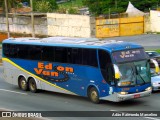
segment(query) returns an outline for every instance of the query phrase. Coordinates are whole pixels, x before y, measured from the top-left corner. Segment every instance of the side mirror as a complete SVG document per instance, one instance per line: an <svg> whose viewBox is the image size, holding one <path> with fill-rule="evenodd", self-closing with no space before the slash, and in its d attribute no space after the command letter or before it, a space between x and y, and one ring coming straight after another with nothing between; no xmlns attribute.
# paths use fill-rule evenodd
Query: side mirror
<svg viewBox="0 0 160 120"><path fill-rule="evenodd" d="M115 77L116 79L120 79L120 72L118 66L114 64L113 66L114 68L115 73Z"/></svg>
<svg viewBox="0 0 160 120"><path fill-rule="evenodd" d="M150 59L150 62L154 64L156 74L157 72L157 75L160 71L159 66L157 61L153 59Z"/></svg>

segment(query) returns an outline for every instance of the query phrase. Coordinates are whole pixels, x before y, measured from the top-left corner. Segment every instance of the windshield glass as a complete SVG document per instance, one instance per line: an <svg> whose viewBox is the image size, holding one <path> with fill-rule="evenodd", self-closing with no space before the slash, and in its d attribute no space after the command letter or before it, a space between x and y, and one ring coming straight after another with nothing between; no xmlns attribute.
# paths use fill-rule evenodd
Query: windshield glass
<svg viewBox="0 0 160 120"><path fill-rule="evenodd" d="M150 73L149 62L148 64L147 60L142 60L144 61L132 62L120 64L118 64L119 69L120 73L120 77L121 76L118 82L118 86L130 86L139 85L147 83L151 82L150 81Z"/></svg>
<svg viewBox="0 0 160 120"><path fill-rule="evenodd" d="M151 77L157 76L160 75L156 73L154 68L152 68L150 69Z"/></svg>

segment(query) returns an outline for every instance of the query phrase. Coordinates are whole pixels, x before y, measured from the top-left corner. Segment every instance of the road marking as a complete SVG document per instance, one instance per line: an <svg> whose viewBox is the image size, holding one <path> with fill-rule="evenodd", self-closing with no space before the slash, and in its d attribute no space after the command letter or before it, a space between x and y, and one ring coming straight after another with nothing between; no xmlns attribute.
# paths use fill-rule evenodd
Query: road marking
<svg viewBox="0 0 160 120"><path fill-rule="evenodd" d="M143 117L145 118L155 120L160 120L160 119L149 117Z"/></svg>
<svg viewBox="0 0 160 120"><path fill-rule="evenodd" d="M13 110L5 108L0 108L0 110L9 111L13 111Z"/></svg>
<svg viewBox="0 0 160 120"><path fill-rule="evenodd" d="M14 91L4 89L0 89L0 91L3 91L15 93L20 94L27 95L29 94L25 93Z"/></svg>
<svg viewBox="0 0 160 120"><path fill-rule="evenodd" d="M151 117L141 117L144 118L154 120L160 120L160 119ZM113 111L121 113L125 113L123 112L116 110L109 110L112 111ZM128 112L124 112L126 113ZM135 110L135 112L136 112L136 111Z"/></svg>

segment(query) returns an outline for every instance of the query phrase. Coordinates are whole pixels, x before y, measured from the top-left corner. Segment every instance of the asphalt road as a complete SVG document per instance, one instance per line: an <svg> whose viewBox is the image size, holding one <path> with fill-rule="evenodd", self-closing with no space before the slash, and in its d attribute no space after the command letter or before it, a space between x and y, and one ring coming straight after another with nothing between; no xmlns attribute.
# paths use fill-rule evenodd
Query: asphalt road
<svg viewBox="0 0 160 120"><path fill-rule="evenodd" d="M144 48L148 50L153 49L160 49L160 35L158 34L146 34L142 35L132 36L118 37L107 38L104 40L117 40L131 42L135 42L143 46L144 46Z"/></svg>

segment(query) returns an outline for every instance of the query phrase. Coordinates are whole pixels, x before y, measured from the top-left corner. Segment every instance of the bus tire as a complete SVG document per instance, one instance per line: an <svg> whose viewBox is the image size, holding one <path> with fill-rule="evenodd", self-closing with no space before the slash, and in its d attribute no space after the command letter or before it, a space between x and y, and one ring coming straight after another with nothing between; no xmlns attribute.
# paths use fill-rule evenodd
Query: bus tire
<svg viewBox="0 0 160 120"><path fill-rule="evenodd" d="M25 78L24 77L20 77L18 81L19 88L24 91L27 91L28 89L28 84Z"/></svg>
<svg viewBox="0 0 160 120"><path fill-rule="evenodd" d="M97 89L95 87L91 87L89 90L88 95L89 99L94 103L98 104L100 102L99 97L99 95Z"/></svg>
<svg viewBox="0 0 160 120"><path fill-rule="evenodd" d="M29 86L29 90L34 93L35 93L39 90L37 90L37 86L35 81L32 77L31 80L30 78L28 84Z"/></svg>

